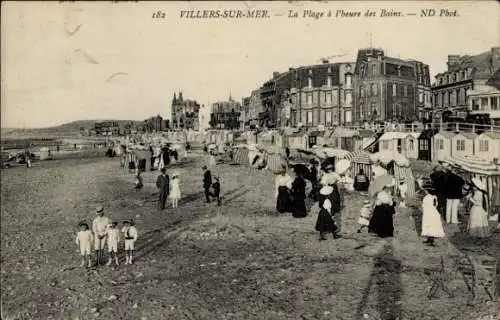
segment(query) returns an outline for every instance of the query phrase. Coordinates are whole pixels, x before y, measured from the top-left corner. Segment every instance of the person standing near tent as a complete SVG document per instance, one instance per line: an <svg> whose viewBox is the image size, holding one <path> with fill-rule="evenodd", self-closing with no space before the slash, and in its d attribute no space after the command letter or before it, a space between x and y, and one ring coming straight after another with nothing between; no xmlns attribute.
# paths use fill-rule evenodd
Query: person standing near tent
<svg viewBox="0 0 500 320"><path fill-rule="evenodd" d="M469 221L467 230L470 235L477 238L483 238L489 236L488 214L485 209L486 201L486 187L483 181L482 181L477 178L472 179L473 188L473 192L472 197L469 198L472 203L472 207L470 213Z"/></svg>
<svg viewBox="0 0 500 320"><path fill-rule="evenodd" d="M295 174L296 176L292 184L292 213L293 217L298 218L303 218L307 216L307 209L305 204L306 194L306 183L301 173L298 169L295 169Z"/></svg>
<svg viewBox="0 0 500 320"><path fill-rule="evenodd" d="M169 190L170 186L169 176L166 173L166 169L162 167L161 172L161 173L158 177L156 183L156 185L159 190L159 198L158 207L160 210L164 210L165 208L167 198L169 194Z"/></svg>

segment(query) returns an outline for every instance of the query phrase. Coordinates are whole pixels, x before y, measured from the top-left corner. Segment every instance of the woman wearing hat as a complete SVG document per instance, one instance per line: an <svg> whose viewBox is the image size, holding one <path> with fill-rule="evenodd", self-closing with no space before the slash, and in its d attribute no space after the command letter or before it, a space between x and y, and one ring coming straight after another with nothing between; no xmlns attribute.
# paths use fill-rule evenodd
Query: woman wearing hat
<svg viewBox="0 0 500 320"><path fill-rule="evenodd" d="M293 217L298 218L303 218L307 216L307 209L305 204L306 194L306 183L302 174L299 169L295 168L295 174L296 176L292 184L292 213Z"/></svg>
<svg viewBox="0 0 500 320"><path fill-rule="evenodd" d="M312 188L309 197L315 201L319 200L318 199L319 185L318 177L319 173L317 166L319 164L317 160L315 159L311 159L310 162L310 168L309 166L310 171L310 175L309 180L311 182Z"/></svg>
<svg viewBox="0 0 500 320"><path fill-rule="evenodd" d="M479 238L483 238L488 236L489 232L488 219L488 215L485 209L486 201L486 189L485 185L483 181L477 178L473 178L472 181L473 186L472 188L473 192L470 200L472 204L472 209L471 207L468 227L468 231L471 236Z"/></svg>
<svg viewBox="0 0 500 320"><path fill-rule="evenodd" d="M369 232L374 233L379 237L384 238L389 237L393 237L394 230L393 221L393 216L395 213L394 203L391 192L393 185L385 185L383 190L378 193L373 214L370 220L369 227Z"/></svg>
<svg viewBox="0 0 500 320"><path fill-rule="evenodd" d="M433 188L425 188L426 194L422 201L422 210L423 214L422 219L422 230L421 234L423 237L427 237L427 239L424 243L430 246L434 246L434 238L445 238L445 233L442 224L441 220L441 216L437 208L438 206L438 199Z"/></svg>
<svg viewBox="0 0 500 320"><path fill-rule="evenodd" d="M276 176L276 180L275 184L276 188L275 196L276 200L276 210L280 213L286 213L292 211L292 203L291 194L293 180L290 175L286 174L286 166L282 166L281 172Z"/></svg>
<svg viewBox="0 0 500 320"><path fill-rule="evenodd" d="M339 229L335 220L336 215L340 210L338 190L336 192L334 186L329 185L325 185L320 189L318 199L318 205L320 209L317 220L316 225L316 230L320 232L320 240L325 240L324 234L331 232L334 239L340 238L337 232Z"/></svg>

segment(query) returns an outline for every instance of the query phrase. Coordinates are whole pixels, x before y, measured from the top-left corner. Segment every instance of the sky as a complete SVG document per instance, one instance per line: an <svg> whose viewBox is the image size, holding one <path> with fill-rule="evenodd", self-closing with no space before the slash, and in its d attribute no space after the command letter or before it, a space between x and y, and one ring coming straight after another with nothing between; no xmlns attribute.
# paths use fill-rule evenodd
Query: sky
<svg viewBox="0 0 500 320"><path fill-rule="evenodd" d="M170 119L170 105L174 93L182 90L184 98L194 99L205 105L228 98L231 92L233 99L241 99L270 79L274 71L286 71L290 67L320 63L322 57L345 54L333 61L355 61L358 48L381 47L388 56L420 60L430 65L431 75L444 71L448 54L478 54L500 45L500 3L495 1L431 2L404 1L378 2L212 2L145 2L135 3L87 2L65 3L41 2L2 2L1 49L2 80L1 103L1 127L47 127L76 120L95 119L122 119L141 120L158 114ZM180 10L249 10L269 10L270 19L180 19ZM324 18L302 17L304 9L316 12L358 11L376 10L377 16L382 9L418 14L414 16L381 18ZM422 18L419 13L425 8L457 10L459 17ZM153 19L152 14L158 11L166 13L166 19ZM298 11L300 18L288 18L289 10Z"/></svg>

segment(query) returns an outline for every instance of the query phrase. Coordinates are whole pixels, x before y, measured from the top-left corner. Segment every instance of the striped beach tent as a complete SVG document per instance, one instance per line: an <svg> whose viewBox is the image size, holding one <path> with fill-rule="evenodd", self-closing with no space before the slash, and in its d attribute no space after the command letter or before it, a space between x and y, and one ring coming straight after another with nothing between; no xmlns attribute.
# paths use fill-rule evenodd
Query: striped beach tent
<svg viewBox="0 0 500 320"><path fill-rule="evenodd" d="M410 166L401 166L396 163L394 165L394 176L396 181L400 181L398 180L403 177L407 185L407 197L410 198L414 197L416 195L415 180L412 170ZM396 190L398 186L398 183L396 183Z"/></svg>
<svg viewBox="0 0 500 320"><path fill-rule="evenodd" d="M354 153L353 152L353 157L351 161L352 167L351 166L351 171L353 176L357 175L359 172L362 168L364 172L370 181L372 177L372 162L369 155L371 155L367 152L362 150L360 150Z"/></svg>
<svg viewBox="0 0 500 320"><path fill-rule="evenodd" d="M238 146L233 148L233 163L236 164L249 164L249 160L248 155L249 151L247 147L245 146Z"/></svg>
<svg viewBox="0 0 500 320"><path fill-rule="evenodd" d="M286 162L282 155L278 153L269 153L265 152L264 155L265 162L267 165L267 169L275 173L277 173L281 171L283 165L286 165Z"/></svg>

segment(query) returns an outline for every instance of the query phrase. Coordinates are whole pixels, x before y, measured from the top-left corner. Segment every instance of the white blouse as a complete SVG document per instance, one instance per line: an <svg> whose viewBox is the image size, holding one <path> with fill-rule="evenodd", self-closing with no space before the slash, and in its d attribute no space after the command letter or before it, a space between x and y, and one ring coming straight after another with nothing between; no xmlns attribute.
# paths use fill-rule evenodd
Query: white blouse
<svg viewBox="0 0 500 320"><path fill-rule="evenodd" d="M275 188L275 197L279 196L278 195L278 190L280 186L284 186L288 188L288 189L292 189L292 186L293 180L289 174L281 175L281 174L276 177Z"/></svg>

